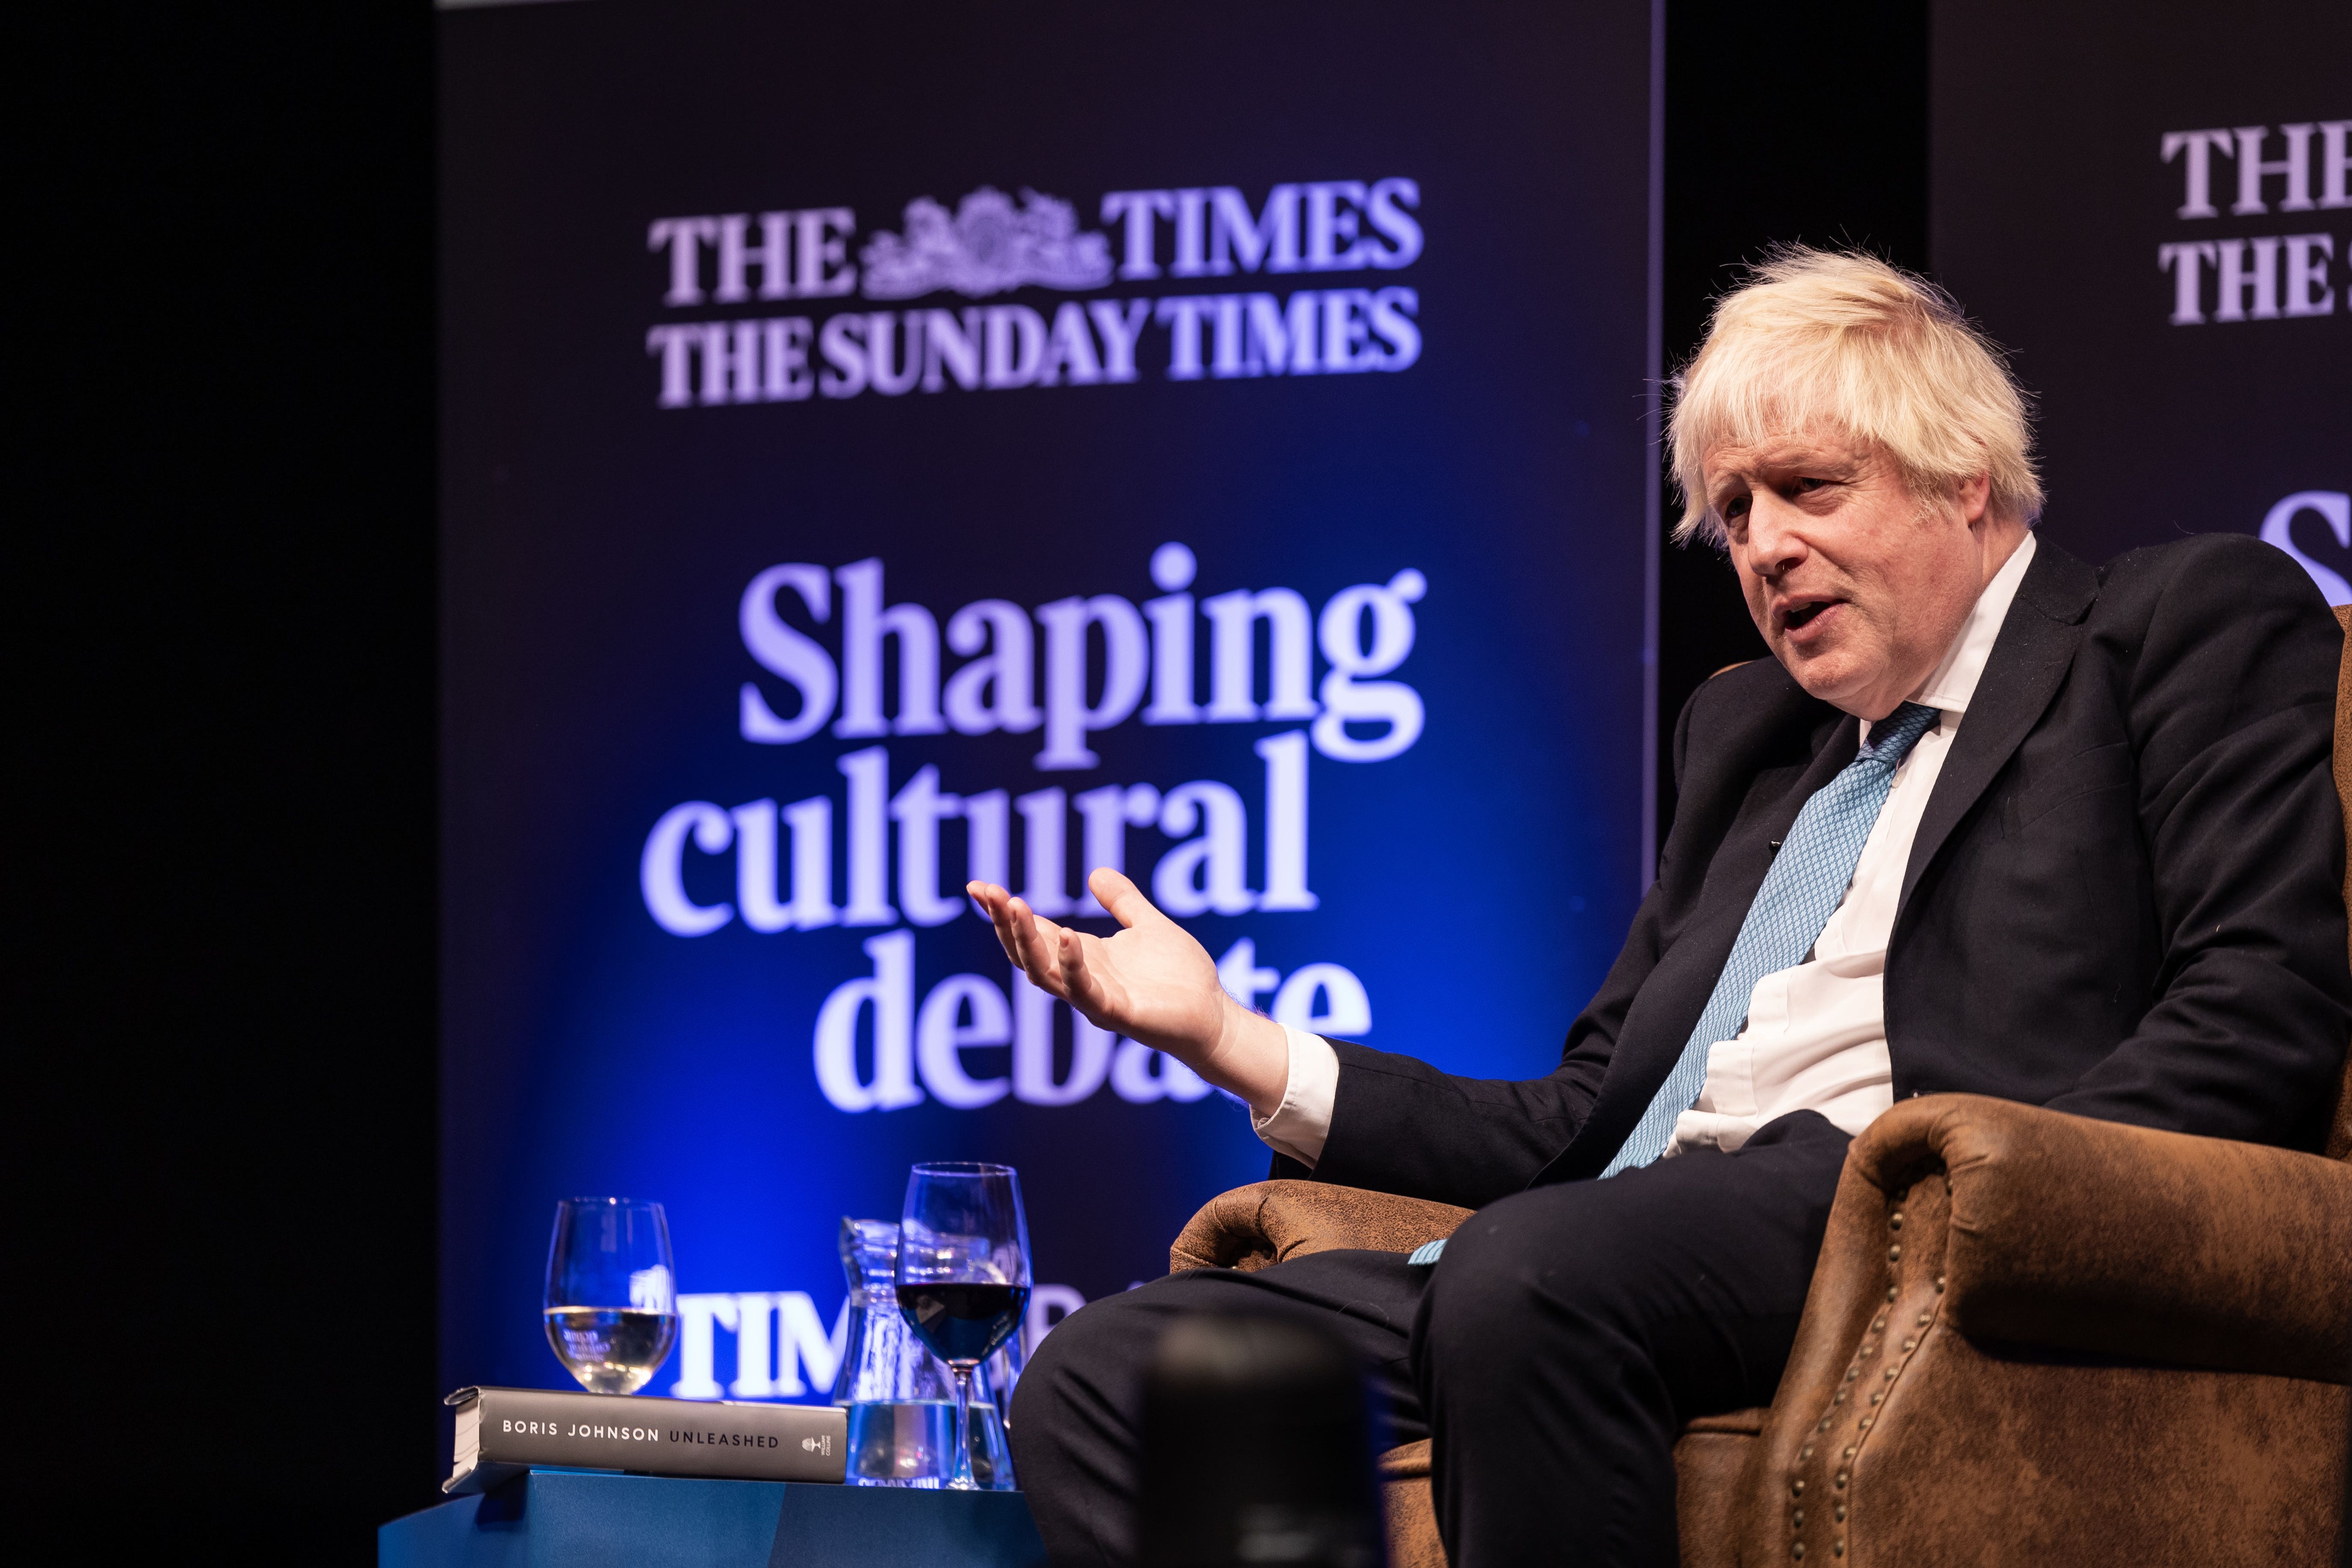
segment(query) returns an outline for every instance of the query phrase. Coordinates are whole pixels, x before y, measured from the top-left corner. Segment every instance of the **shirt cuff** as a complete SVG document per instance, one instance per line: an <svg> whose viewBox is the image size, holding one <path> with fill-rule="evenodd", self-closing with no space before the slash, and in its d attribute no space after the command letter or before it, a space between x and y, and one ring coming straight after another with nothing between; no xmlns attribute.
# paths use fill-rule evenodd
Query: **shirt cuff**
<svg viewBox="0 0 2352 1568"><path fill-rule="evenodd" d="M1271 1149L1314 1168L1328 1138L1339 1079L1339 1063L1335 1051L1326 1040L1307 1031L1285 1024L1288 1050L1287 1083L1282 1101L1271 1114L1262 1119L1253 1116L1253 1130Z"/></svg>

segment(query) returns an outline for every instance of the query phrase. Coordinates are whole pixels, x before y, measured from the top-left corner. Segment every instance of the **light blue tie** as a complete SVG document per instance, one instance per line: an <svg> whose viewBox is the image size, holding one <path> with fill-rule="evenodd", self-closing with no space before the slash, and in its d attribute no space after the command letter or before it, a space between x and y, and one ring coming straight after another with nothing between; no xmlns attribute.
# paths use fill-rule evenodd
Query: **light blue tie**
<svg viewBox="0 0 2352 1568"><path fill-rule="evenodd" d="M1737 1037L1758 980L1803 962L1852 883L1856 864L1889 792L1895 769L1938 716L1936 710L1907 701L1877 724L1853 761L1805 802L1755 898L1704 1012L1675 1066L1601 1177L1648 1164L1664 1153L1679 1116L1694 1105L1705 1082L1712 1045Z"/></svg>
<svg viewBox="0 0 2352 1568"><path fill-rule="evenodd" d="M1694 1105L1705 1081L1712 1045L1736 1037L1759 979L1803 962L1851 885L1857 861L1889 793L1895 767L1938 717L1937 710L1908 701L1874 726L1872 739L1840 773L1805 801L1749 909L1704 1013L1674 1068L1601 1177L1654 1163L1667 1148L1679 1116ZM1406 1260L1412 1266L1431 1267L1442 1257L1445 1244L1435 1240L1415 1250Z"/></svg>

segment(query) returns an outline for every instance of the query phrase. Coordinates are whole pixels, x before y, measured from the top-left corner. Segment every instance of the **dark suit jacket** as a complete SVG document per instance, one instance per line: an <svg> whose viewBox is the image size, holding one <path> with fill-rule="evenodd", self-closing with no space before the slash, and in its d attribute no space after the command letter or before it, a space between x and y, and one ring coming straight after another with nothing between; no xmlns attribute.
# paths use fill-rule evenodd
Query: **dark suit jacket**
<svg viewBox="0 0 2352 1568"><path fill-rule="evenodd" d="M2329 760L2341 633L2311 582L2285 554L2244 535L2210 535L2131 552L2098 571L2040 542L1918 827L1888 949L1884 990L1894 1097L1969 1091L2141 1126L2317 1149L2352 1028L2343 885L2344 836ZM1677 813L1653 885L1608 979L1570 1031L1559 1068L1533 1081L1475 1080L1343 1041L1332 1127L1313 1179L1477 1206L1530 1185L1598 1175L1628 1134L1692 1034L1769 861L1803 802L1856 754L1859 727L1766 659L1716 676L1691 697L1675 731Z"/></svg>

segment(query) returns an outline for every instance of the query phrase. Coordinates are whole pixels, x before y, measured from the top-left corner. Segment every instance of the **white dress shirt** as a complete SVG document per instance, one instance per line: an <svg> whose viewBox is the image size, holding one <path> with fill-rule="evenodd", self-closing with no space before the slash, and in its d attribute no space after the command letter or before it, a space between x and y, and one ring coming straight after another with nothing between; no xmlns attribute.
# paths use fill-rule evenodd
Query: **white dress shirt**
<svg viewBox="0 0 2352 1568"><path fill-rule="evenodd" d="M1806 961L1758 980L1739 1035L1710 1047L1706 1080L1693 1108L1680 1115L1666 1156L1695 1148L1738 1149L1764 1123L1794 1111L1811 1109L1848 1133L1857 1134L1892 1104L1891 1065L1885 1035L1883 984L1885 952L1917 826L2037 542L2031 533L1985 587L1944 659L1911 700L1937 709L1939 717L1900 763L1845 894ZM1338 1056L1321 1037L1286 1025L1290 1063L1285 1097L1272 1115L1253 1121L1259 1137L1276 1151L1314 1166L1328 1137L1339 1078Z"/></svg>

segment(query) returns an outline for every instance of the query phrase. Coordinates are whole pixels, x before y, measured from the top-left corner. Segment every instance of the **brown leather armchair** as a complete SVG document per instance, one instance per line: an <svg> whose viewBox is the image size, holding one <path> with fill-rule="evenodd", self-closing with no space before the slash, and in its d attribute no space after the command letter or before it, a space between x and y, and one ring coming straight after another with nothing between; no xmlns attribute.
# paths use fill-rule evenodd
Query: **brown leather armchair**
<svg viewBox="0 0 2352 1568"><path fill-rule="evenodd" d="M1843 1568L1932 1568L1943 1564L2324 1564L2345 1530L2345 1469L2352 1406L2352 1069L2347 1069L2325 1157L2106 1123L1981 1097L1948 1095L1908 1100L1876 1121L1851 1148L1790 1361L1770 1407L1693 1421L1675 1449L1685 1568L1813 1563ZM1199 1211L1171 1247L1171 1266L1249 1268L1336 1247L1404 1251L1452 1232L1471 1212L1442 1204L1297 1181L1272 1181L1226 1193ZM1395 1568L1442 1568L1424 1441L1391 1451L1381 1460ZM2352 644L2338 688L2335 770L2352 835Z"/></svg>

